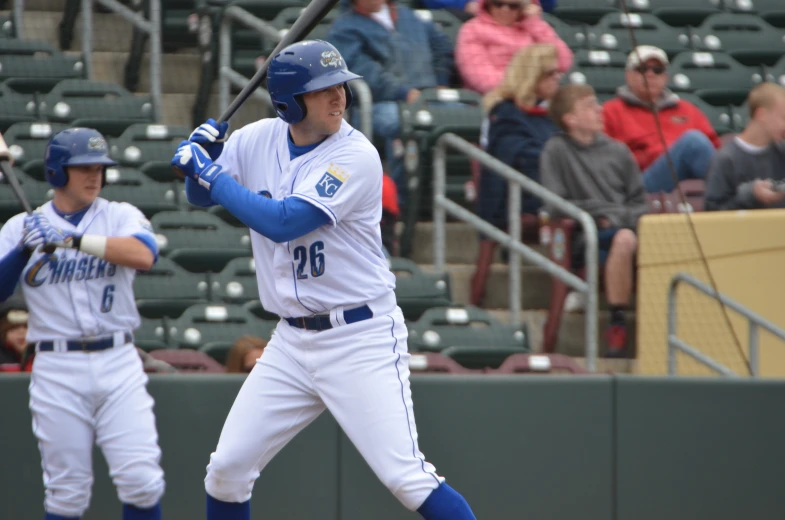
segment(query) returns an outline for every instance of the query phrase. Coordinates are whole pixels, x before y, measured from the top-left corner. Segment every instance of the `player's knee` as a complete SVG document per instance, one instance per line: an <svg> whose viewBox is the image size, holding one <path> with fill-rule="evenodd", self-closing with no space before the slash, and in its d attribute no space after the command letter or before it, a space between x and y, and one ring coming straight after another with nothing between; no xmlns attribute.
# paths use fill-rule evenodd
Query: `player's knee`
<svg viewBox="0 0 785 520"><path fill-rule="evenodd" d="M68 518L81 517L88 508L90 502L91 494L92 479L74 479L68 482L63 482L56 485L47 487L46 493L45 504L46 512Z"/></svg>
<svg viewBox="0 0 785 520"><path fill-rule="evenodd" d="M634 232L629 229L621 229L614 236L611 248L617 250L620 254L624 254L630 256L634 254L637 248L637 238Z"/></svg>
<svg viewBox="0 0 785 520"><path fill-rule="evenodd" d="M150 508L159 502L164 493L165 487L165 483L163 477L163 471L156 465L151 467L142 467L130 468L115 478L115 483L117 487L118 496L121 502L125 504L129 504L141 508Z"/></svg>
<svg viewBox="0 0 785 520"><path fill-rule="evenodd" d="M223 502L245 502L251 498L253 485L259 474L243 474L243 470L238 470L239 466L232 463L231 459L223 457L217 453L212 453L205 480L205 490L211 496Z"/></svg>

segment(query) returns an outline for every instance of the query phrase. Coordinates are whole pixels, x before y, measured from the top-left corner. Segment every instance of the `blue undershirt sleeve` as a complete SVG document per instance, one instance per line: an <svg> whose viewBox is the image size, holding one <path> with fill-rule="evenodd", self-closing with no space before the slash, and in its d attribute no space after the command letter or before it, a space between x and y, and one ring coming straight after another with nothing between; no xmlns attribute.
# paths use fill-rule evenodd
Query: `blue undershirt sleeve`
<svg viewBox="0 0 785 520"><path fill-rule="evenodd" d="M0 260L0 302L7 300L12 295L23 270L30 258L25 251L18 249L13 249Z"/></svg>
<svg viewBox="0 0 785 520"><path fill-rule="evenodd" d="M186 178L185 180L187 200L193 205L201 207L210 207L216 204L211 199L209 190L202 186L196 181L190 178Z"/></svg>
<svg viewBox="0 0 785 520"><path fill-rule="evenodd" d="M154 264L158 259L158 247L156 242L151 236L146 234L139 233L131 235L134 239L135 238L144 244L153 253L154 257Z"/></svg>
<svg viewBox="0 0 785 520"><path fill-rule="evenodd" d="M297 197L288 197L282 200L270 199L252 192L239 184L230 175L219 175L213 184L210 193L213 202L220 204L251 229L277 243L287 242L303 236L332 221L325 211L310 203Z"/></svg>

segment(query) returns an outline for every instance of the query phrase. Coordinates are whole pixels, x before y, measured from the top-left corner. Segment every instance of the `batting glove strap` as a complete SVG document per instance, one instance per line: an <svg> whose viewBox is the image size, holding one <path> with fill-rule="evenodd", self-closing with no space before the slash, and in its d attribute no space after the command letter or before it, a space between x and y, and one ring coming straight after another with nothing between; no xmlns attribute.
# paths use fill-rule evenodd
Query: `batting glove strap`
<svg viewBox="0 0 785 520"><path fill-rule="evenodd" d="M200 185L211 191L213 184L217 178L222 172L222 166L214 164L211 164L206 168L199 174L198 181Z"/></svg>

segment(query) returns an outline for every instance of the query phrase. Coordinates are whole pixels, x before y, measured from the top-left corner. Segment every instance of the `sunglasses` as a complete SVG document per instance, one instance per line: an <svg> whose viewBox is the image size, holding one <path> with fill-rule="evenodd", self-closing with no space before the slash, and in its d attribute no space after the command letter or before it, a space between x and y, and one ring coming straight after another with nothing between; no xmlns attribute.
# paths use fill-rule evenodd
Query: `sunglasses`
<svg viewBox="0 0 785 520"><path fill-rule="evenodd" d="M641 74L645 74L650 71L656 75L662 75L666 70L665 66L660 65L650 66L642 65L634 69Z"/></svg>
<svg viewBox="0 0 785 520"><path fill-rule="evenodd" d="M558 69L552 69L545 71L542 73L542 77L545 78L554 78L560 76L561 76L562 72Z"/></svg>
<svg viewBox="0 0 785 520"><path fill-rule="evenodd" d="M522 8L522 4L518 2L506 2L497 0L492 2L491 1L491 6L499 8L506 7L512 10L519 10Z"/></svg>

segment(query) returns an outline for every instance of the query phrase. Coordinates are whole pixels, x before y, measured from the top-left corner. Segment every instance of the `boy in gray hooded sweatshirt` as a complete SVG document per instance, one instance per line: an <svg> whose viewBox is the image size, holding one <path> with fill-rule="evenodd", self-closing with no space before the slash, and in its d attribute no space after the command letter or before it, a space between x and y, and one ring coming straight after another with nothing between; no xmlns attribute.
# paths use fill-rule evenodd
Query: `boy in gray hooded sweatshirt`
<svg viewBox="0 0 785 520"><path fill-rule="evenodd" d="M563 132L553 136L546 144L540 158L540 174L543 186L578 206L594 218L598 226L599 260L604 272L605 291L611 312L611 323L605 337L609 357L621 357L626 355L627 332L624 317L624 310L629 304L634 285L635 258L637 247L636 227L638 219L648 211L640 170L627 146L606 136L603 132L602 106L598 103L593 87L586 85L568 85L559 89L550 104L549 113ZM564 216L554 207L545 208L552 217ZM579 238L574 249L581 255Z"/></svg>

